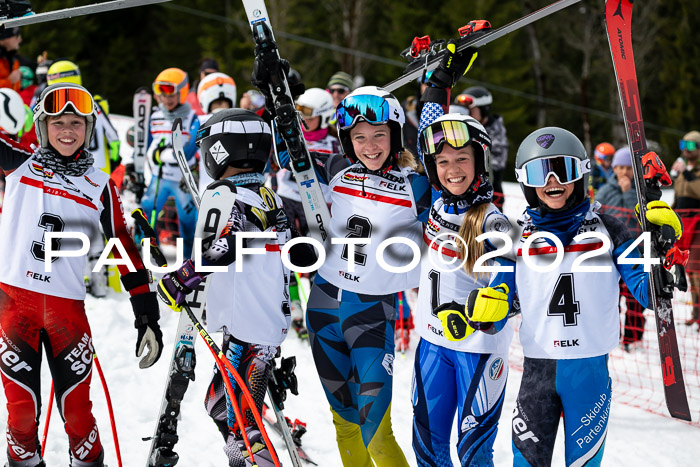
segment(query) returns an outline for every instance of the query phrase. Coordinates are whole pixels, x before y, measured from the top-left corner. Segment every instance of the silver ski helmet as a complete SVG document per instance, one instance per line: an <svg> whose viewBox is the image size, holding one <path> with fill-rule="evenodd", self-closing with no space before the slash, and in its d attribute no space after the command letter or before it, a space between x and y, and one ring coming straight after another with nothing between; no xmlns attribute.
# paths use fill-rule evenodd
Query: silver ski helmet
<svg viewBox="0 0 700 467"><path fill-rule="evenodd" d="M463 114L452 113L443 115L422 130L417 140L422 152L427 175L432 186L437 190L448 191L441 184L437 174L436 155L440 153L446 144L457 150L468 145L472 145L476 151L475 166L475 175L473 183L478 179L479 175L487 174L490 159L491 145L491 140L482 124L472 117Z"/></svg>
<svg viewBox="0 0 700 467"><path fill-rule="evenodd" d="M336 117L339 139L344 155L353 163L358 162L350 136L350 132L358 122L363 121L375 125L387 124L391 132L391 153L388 160L397 157L404 147L403 134L403 126L405 122L405 115L400 103L391 93L382 88L374 86L364 86L357 89L343 99L336 109Z"/></svg>
<svg viewBox="0 0 700 467"><path fill-rule="evenodd" d="M534 188L538 186L545 186L550 175L555 175L561 184L574 183L574 189L562 210L569 209L579 204L588 197L588 180L591 167L591 163L584 146L576 136L567 130L557 127L544 127L533 132L525 138L518 148L515 161L516 170L516 178L519 183L528 203L531 208L542 208L549 209L539 199ZM566 161L566 156L571 164L549 165L549 160L556 158ZM525 167L530 163L539 160L541 162Z"/></svg>
<svg viewBox="0 0 700 467"><path fill-rule="evenodd" d="M72 83L57 83L46 87L41 93L34 110L34 121L36 134L40 147L48 147L48 132L46 120L50 116L59 116L69 112L86 118L86 129L84 147L88 146L93 136L96 117L96 106L92 95L82 86Z"/></svg>
<svg viewBox="0 0 700 467"><path fill-rule="evenodd" d="M259 173L263 172L269 159L272 147L272 134L269 125L259 116L252 111L237 108L222 110L214 114L201 126L196 135L196 143L204 160L207 174L217 181L228 166L243 169L250 168Z"/></svg>

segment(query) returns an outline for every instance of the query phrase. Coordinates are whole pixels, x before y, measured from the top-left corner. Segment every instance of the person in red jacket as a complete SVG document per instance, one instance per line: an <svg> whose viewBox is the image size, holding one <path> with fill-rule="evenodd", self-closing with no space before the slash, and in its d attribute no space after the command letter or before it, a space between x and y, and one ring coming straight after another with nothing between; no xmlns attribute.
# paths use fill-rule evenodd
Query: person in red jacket
<svg viewBox="0 0 700 467"><path fill-rule="evenodd" d="M7 87L19 92L21 84L21 73L19 69L20 64L17 55L22 39L18 26L14 28L6 29L0 31L0 87Z"/></svg>

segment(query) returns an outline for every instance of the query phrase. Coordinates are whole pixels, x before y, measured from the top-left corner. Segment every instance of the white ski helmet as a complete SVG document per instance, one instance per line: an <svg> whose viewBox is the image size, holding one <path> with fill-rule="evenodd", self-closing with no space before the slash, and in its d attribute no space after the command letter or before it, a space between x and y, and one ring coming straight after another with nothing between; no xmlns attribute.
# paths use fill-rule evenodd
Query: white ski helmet
<svg viewBox="0 0 700 467"><path fill-rule="evenodd" d="M210 108L211 103L217 100L222 99L228 100L231 104L231 108L235 107L237 102L237 88L233 78L223 73L212 73L204 77L199 83L197 91L197 97L200 104L205 113L210 113Z"/></svg>
<svg viewBox="0 0 700 467"><path fill-rule="evenodd" d="M435 156L441 152L445 144L449 145L455 149L459 149L468 145L472 145L476 151L475 166L475 176L473 184L481 174L487 175L489 166L492 141L482 124L472 117L457 112L443 115L424 128L419 135L418 142L421 149L429 181L436 190L445 190L438 179Z"/></svg>
<svg viewBox="0 0 700 467"><path fill-rule="evenodd" d="M59 116L65 113L73 113L86 118L86 130L84 147L88 145L93 135L96 117L96 106L92 95L82 86L71 83L56 83L45 88L40 95L34 110L34 122L37 139L41 147L48 148L48 133L46 121L47 116Z"/></svg>
<svg viewBox="0 0 700 467"><path fill-rule="evenodd" d="M0 88L0 129L10 135L17 135L24 126L26 119L26 114L25 105L20 95L12 89L8 88Z"/></svg>
<svg viewBox="0 0 700 467"><path fill-rule="evenodd" d="M343 99L337 108L336 114L338 133L341 146L346 157L353 163L358 161L350 137L350 131L360 120L374 125L385 124L389 125L391 132L391 147L392 157L397 157L404 147L403 134L403 126L405 122L405 117L403 109L399 101L389 92L382 88L374 86L364 86L357 89Z"/></svg>
<svg viewBox="0 0 700 467"><path fill-rule="evenodd" d="M335 108L333 98L331 94L325 90L320 88L309 88L296 100L296 108L301 112L304 117L309 118L321 116L319 129L323 129L327 128L329 123L335 112Z"/></svg>

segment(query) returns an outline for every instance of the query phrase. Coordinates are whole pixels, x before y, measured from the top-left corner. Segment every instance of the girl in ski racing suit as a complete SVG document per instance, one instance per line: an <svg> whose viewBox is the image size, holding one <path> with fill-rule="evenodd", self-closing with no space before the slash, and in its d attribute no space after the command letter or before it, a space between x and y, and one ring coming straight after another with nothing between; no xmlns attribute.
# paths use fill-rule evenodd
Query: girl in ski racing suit
<svg viewBox="0 0 700 467"><path fill-rule="evenodd" d="M326 158L314 157L321 181L328 184L331 194L329 201L334 208L328 232L331 238L364 238L366 243L356 246L337 244L325 245L327 256L314 281L307 308L307 324L314 361L332 412L341 458L345 466L396 466L407 465L404 455L393 436L390 417L394 352L394 325L396 318L396 293L418 285L418 268L402 273L387 272L375 259L378 245L388 237L401 236L417 245L421 243L422 223L427 217L430 200L430 191L426 177L413 171L414 157L403 149L402 139L403 111L396 97L381 88L367 86L358 89L343 100L337 108L339 139L346 158L337 153ZM409 265L415 255L406 244L394 244L384 252L385 261L392 267Z"/></svg>
<svg viewBox="0 0 700 467"><path fill-rule="evenodd" d="M513 332L504 315L497 317L493 326L458 342L443 333L438 315L442 309L463 306L477 289L486 287L490 281L487 274L474 271L474 264L483 254L494 251L501 242L491 235L481 245L475 240L480 234L495 232L505 235L512 230L509 221L492 202L493 188L487 177L491 141L484 127L472 117L459 114L443 114L443 106L447 106L447 93L432 82L424 95L418 145L430 182L440 195L431 208L424 239L429 248L422 262L416 321L416 327L421 338L416 350L412 393L413 413L413 447L419 466L451 466L449 443L455 411L457 411L457 450L461 465L485 466L493 464L493 447L503 403L508 372L508 351ZM494 293L508 296L507 288L502 284Z"/></svg>
<svg viewBox="0 0 700 467"><path fill-rule="evenodd" d="M153 365L161 355L162 335L158 324L159 314L155 293L149 291L150 277L127 230L116 185L106 173L93 167L93 157L85 148L93 133L96 116L95 104L89 92L81 86L70 83L59 83L47 87L41 94L33 117L40 146L33 153L4 136L0 136L0 167L8 176L0 234L0 253L6 262L0 270L0 364L8 411L7 437L9 465L25 467L43 466L37 430L41 409L40 378L42 347L46 352L55 390L57 405L69 439L71 467L102 466L104 456L89 396L93 350L91 333L84 308L86 256L60 257L51 259L51 272L46 269L45 232L79 232L93 239L101 226L106 237L119 239L136 271L130 273L125 263L118 266L123 285L130 294L138 332L136 351L139 357L147 345L150 351L140 362L141 369ZM75 250L77 245L69 239L52 240L53 250ZM114 257L121 260L120 250L113 249Z"/></svg>
<svg viewBox="0 0 700 467"><path fill-rule="evenodd" d="M511 251L515 269L490 282L492 287L501 281L518 294L522 318L520 337L524 353L524 370L513 416L512 431L514 466L545 466L550 465L560 417L563 413L566 465L600 465L604 450L611 399L611 382L608 371L608 353L618 345L620 333L618 305L620 276L641 305L648 307L650 303L649 274L639 265L621 264L622 257L639 258L637 250L626 251L634 240L624 224L615 218L598 212L599 203L590 204L587 190L590 161L580 140L570 132L556 127L545 127L532 133L521 143L516 156L516 174L529 206L518 222L516 241ZM477 309L469 301L466 308L457 307L442 311L443 330L456 338L463 337L454 324L459 322L468 329L484 326L479 319L470 318ZM678 239L683 230L677 216L662 200L648 203L646 217L652 224L672 226ZM500 298L484 293L484 305L502 307ZM582 254L598 251L597 259L580 262ZM653 152L645 155L659 159Z"/></svg>
<svg viewBox="0 0 700 467"><path fill-rule="evenodd" d="M213 114L197 133L197 143L204 158L208 175L215 180L228 180L236 185L236 200L225 228L216 241L203 255L203 266L229 266L227 272L214 272L206 302L208 332L224 331L222 351L245 381L256 403L255 410L261 411L274 356L289 330L290 314L288 291L289 271L281 261L280 251L295 233L284 214L280 198L264 185L263 172L272 148L271 130L267 123L253 112L240 109L226 109ZM228 374L235 392L236 401L247 420L237 420L220 374L216 369L205 400L208 413L213 418L225 440L224 450L231 466L244 467L247 454L240 430L245 428L258 466L273 466L273 461L256 425L248 404L235 380ZM207 274L195 271L193 260L186 260L178 270L165 275L158 284L158 294L163 301L176 311ZM243 246L262 250L264 254L248 254L239 259L243 264L231 265L236 259L236 233L267 232L271 238L245 238ZM290 247L290 260L294 265L309 266L316 262L316 253L307 243L301 243Z"/></svg>

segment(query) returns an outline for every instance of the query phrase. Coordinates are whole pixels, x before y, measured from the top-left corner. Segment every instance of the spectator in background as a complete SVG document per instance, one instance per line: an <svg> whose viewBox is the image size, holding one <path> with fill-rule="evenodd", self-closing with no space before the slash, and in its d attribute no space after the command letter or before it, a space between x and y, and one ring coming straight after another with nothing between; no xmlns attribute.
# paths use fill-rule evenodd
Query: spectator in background
<svg viewBox="0 0 700 467"><path fill-rule="evenodd" d="M265 106L265 97L258 91L253 89L245 92L241 97L239 104L240 108L257 112Z"/></svg>
<svg viewBox="0 0 700 467"><path fill-rule="evenodd" d="M506 130L503 119L500 115L490 112L493 99L492 95L485 87L475 86L465 89L457 98L457 104L468 108L471 116L481 123L485 128L492 141L490 164L490 180L493 186L493 203L501 210L503 209L504 197L502 183L508 155L508 149L509 145L506 134Z"/></svg>
<svg viewBox="0 0 700 467"><path fill-rule="evenodd" d="M634 184L631 153L629 148L625 146L614 153L611 164L613 174L607 179L607 183L601 186L596 196L596 200L606 207L611 208L621 208L627 211L623 212L616 209L607 209L605 212L623 220L623 215L627 216L627 225L631 232L638 231L637 222L633 213L637 202L635 185ZM625 350L629 351L631 344L642 340L645 324L644 309L631 294L624 281L620 281L620 295L624 297L627 308L625 318L622 342Z"/></svg>
<svg viewBox="0 0 700 467"><path fill-rule="evenodd" d="M615 149L613 145L606 142L602 142L596 146L594 151L595 159L595 164L592 169L590 180L590 184L594 193L604 185L614 173L611 165L615 154Z"/></svg>
<svg viewBox="0 0 700 467"><path fill-rule="evenodd" d="M679 210L700 209L700 131L691 131L684 136L680 143L681 157L672 165L671 174L674 179L673 187L675 199L673 208ZM687 246L690 251L690 258L687 270L690 282L693 306L691 318L686 321L686 325L700 324L700 271L697 271L697 264L700 260L698 248L690 248L694 237L700 223L700 215L691 212L689 216L682 212L681 213L685 231L692 234L687 236L689 242Z"/></svg>
<svg viewBox="0 0 700 467"><path fill-rule="evenodd" d="M634 188L633 173L631 155L630 151L628 147L623 147L615 152L612 161L612 176L608 178L606 183L601 186L596 196L596 200L603 205L617 207L634 210L637 203L636 192Z"/></svg>
<svg viewBox="0 0 700 467"><path fill-rule="evenodd" d="M19 92L21 84L21 73L19 70L20 63L17 55L22 39L18 26L14 28L6 29L0 31L0 87L7 87Z"/></svg>
<svg viewBox="0 0 700 467"><path fill-rule="evenodd" d="M186 102L190 104L190 106L197 116L206 114L206 112L202 109L197 96L197 91L199 83L204 77L212 73L220 72L220 69L218 61L212 58L203 58L201 61L199 71L199 79L193 82L189 93Z"/></svg>
<svg viewBox="0 0 700 467"><path fill-rule="evenodd" d="M37 87L34 81L35 75L34 71L31 67L25 66L20 66L19 70L21 74L20 86L20 90L19 92L23 100L26 105L30 105L32 98Z"/></svg>
<svg viewBox="0 0 700 467"><path fill-rule="evenodd" d="M681 158L677 159L672 166L671 171L679 174L675 179L673 186L675 197L674 209L700 209L700 165L698 162L700 158L700 132L696 131L691 131L685 135L680 142Z"/></svg>
<svg viewBox="0 0 700 467"><path fill-rule="evenodd" d="M335 108L354 88L354 83L351 75L342 71L337 71L329 80L327 86L327 91L332 95Z"/></svg>

